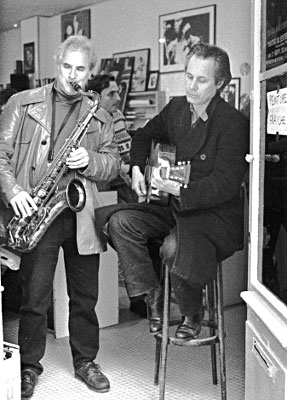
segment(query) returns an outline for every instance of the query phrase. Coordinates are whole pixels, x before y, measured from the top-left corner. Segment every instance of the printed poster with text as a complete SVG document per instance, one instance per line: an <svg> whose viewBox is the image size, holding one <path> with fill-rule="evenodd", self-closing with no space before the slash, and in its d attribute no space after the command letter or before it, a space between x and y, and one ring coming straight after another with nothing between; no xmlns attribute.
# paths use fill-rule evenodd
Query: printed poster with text
<svg viewBox="0 0 287 400"><path fill-rule="evenodd" d="M287 62L287 0L267 0L266 5L267 9L266 10L267 21L266 32L266 70L276 67L286 62Z"/></svg>

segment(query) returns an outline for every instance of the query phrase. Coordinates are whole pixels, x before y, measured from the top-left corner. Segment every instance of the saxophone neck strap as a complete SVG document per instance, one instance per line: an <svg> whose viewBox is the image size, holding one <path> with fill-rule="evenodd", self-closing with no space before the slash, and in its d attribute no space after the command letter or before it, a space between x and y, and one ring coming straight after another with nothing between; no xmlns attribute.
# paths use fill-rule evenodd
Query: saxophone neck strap
<svg viewBox="0 0 287 400"><path fill-rule="evenodd" d="M48 154L48 163L52 162L54 157L55 137L55 131L56 111L56 101L55 97L56 95L54 91L53 95L52 104L52 118L51 127L50 144ZM58 132L57 136L59 136L69 119L76 107L77 103L78 102L73 102L61 125Z"/></svg>

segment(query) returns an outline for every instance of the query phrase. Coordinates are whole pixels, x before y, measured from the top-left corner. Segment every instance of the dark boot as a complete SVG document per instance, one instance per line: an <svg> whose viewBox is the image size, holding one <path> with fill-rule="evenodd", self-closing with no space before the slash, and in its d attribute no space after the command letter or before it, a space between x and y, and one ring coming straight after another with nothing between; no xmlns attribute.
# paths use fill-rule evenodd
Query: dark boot
<svg viewBox="0 0 287 400"><path fill-rule="evenodd" d="M139 298L141 299L134 300L130 302L130 311L131 311L138 314L139 316L143 318L147 318L147 305L144 299L145 298Z"/></svg>
<svg viewBox="0 0 287 400"><path fill-rule="evenodd" d="M85 382L88 388L96 392L100 392L101 393L110 391L110 383L108 379L104 374L101 369L99 364L95 364L94 362L84 362L81 366L75 369L75 377L80 380Z"/></svg>
<svg viewBox="0 0 287 400"><path fill-rule="evenodd" d="M176 338L179 339L189 340L198 338L199 335L201 330L201 325L204 315L204 311L203 306L199 311L191 316L185 316L183 323L178 326L175 335Z"/></svg>
<svg viewBox="0 0 287 400"><path fill-rule="evenodd" d="M155 334L159 333L162 329L163 302L163 288L160 284L158 286L147 293L146 296L145 300L148 308L148 316L150 328L150 332L151 334Z"/></svg>
<svg viewBox="0 0 287 400"><path fill-rule="evenodd" d="M22 370L21 375L21 398L24 399L30 399L33 395L35 387L38 382L38 375L34 370L27 368Z"/></svg>

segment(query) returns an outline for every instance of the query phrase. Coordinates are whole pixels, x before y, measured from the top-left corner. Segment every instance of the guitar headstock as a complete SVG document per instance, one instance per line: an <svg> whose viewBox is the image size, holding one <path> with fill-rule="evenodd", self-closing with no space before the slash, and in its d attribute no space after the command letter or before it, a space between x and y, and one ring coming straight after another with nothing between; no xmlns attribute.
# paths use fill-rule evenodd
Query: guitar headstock
<svg viewBox="0 0 287 400"><path fill-rule="evenodd" d="M190 170L191 166L189 161L187 162L178 162L177 165L170 166L169 168L161 168L161 177L164 179L169 179L180 183L182 186L187 187L189 180L190 174Z"/></svg>

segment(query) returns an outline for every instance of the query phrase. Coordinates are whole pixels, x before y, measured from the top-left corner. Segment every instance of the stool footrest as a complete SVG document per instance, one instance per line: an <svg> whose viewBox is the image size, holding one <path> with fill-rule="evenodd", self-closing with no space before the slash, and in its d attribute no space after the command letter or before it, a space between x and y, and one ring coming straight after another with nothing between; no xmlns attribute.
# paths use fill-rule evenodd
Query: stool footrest
<svg viewBox="0 0 287 400"><path fill-rule="evenodd" d="M190 347L195 346L201 346L214 344L219 342L218 334L217 329L217 324L211 321L207 320L203 320L201 324L202 326L210 328L216 331L213 335L195 339L179 339L175 337L170 336L168 339L170 345L171 344L181 346L186 346ZM155 335L154 334L155 339L160 340L162 340L162 334L161 332ZM177 325L176 324L175 322L180 323L182 322L180 321L174 321L174 320L169 322L169 326Z"/></svg>

